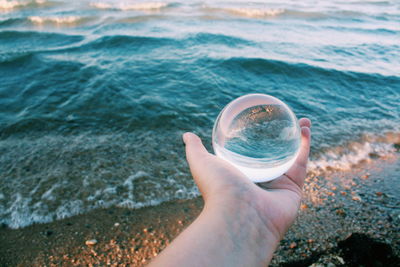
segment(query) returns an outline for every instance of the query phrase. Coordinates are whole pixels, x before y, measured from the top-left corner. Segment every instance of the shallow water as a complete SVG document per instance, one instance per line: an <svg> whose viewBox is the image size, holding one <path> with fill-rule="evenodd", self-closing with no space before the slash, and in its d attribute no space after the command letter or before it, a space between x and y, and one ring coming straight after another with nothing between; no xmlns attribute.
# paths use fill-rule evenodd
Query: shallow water
<svg viewBox="0 0 400 267"><path fill-rule="evenodd" d="M397 152L393 144L400 141L400 3L396 1L281 1L264 2L224 1L145 2L93 1L0 1L0 221L12 227L21 227L37 222L46 222L85 212L97 207L122 206L136 208L178 198L190 198L198 194L185 162L180 134L186 131L193 131L199 134L210 149L212 126L220 110L233 99L247 93L267 93L287 102L299 118L307 115L313 122L312 172L335 168L346 169L359 162L378 156ZM390 185L398 188L400 182L393 180Z"/></svg>

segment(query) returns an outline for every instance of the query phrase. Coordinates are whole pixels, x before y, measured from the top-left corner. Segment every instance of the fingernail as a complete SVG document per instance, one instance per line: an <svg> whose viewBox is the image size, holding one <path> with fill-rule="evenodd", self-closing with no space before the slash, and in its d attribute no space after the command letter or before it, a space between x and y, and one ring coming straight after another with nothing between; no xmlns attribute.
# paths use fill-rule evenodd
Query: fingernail
<svg viewBox="0 0 400 267"><path fill-rule="evenodd" d="M187 141L188 141L189 135L191 133L187 132L185 133L184 133L182 137L183 139L184 144L186 145Z"/></svg>

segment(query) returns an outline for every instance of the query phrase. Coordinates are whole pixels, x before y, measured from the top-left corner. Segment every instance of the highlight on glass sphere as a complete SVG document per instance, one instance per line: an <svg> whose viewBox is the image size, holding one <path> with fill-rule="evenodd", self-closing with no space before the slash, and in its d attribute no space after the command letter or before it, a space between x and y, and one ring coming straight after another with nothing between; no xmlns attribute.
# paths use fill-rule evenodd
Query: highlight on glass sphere
<svg viewBox="0 0 400 267"><path fill-rule="evenodd" d="M301 140L301 131L296 116L288 106L280 100L272 96L264 94L249 94L238 98L229 103L220 113L214 125L212 137L213 148L216 155L232 164L254 182L266 182L279 177L287 171L294 163L299 152Z"/></svg>

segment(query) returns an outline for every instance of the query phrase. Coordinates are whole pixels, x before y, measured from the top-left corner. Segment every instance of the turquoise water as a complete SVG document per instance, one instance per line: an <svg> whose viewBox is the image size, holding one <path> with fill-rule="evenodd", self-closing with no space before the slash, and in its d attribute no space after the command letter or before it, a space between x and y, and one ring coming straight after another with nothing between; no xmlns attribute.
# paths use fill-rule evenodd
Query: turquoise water
<svg viewBox="0 0 400 267"><path fill-rule="evenodd" d="M191 179L183 154L181 134L186 131L194 131L202 137L209 149L213 123L222 108L234 98L250 93L263 93L273 95L288 104L299 118L307 115L313 122L313 145L311 170L320 170L329 167L345 168L374 155L394 153L393 143L400 140L400 3L396 1L254 1L188 1L132 2L106 1L0 1L0 221L14 227L21 227L37 222L46 222L84 212L99 207L120 206L136 208L178 198L190 198L199 194Z"/></svg>

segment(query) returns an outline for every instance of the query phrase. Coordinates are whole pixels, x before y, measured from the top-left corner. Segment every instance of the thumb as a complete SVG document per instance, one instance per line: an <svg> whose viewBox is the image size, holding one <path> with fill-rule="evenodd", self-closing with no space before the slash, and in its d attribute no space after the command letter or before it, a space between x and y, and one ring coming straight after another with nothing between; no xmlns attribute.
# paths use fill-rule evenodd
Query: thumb
<svg viewBox="0 0 400 267"><path fill-rule="evenodd" d="M186 148L186 157L193 177L200 191L204 191L202 189L201 175L204 171L204 168L207 168L207 161L210 155L202 143L201 139L196 135L192 133L188 132L183 135L183 140L185 144ZM201 192L203 194L205 192Z"/></svg>

